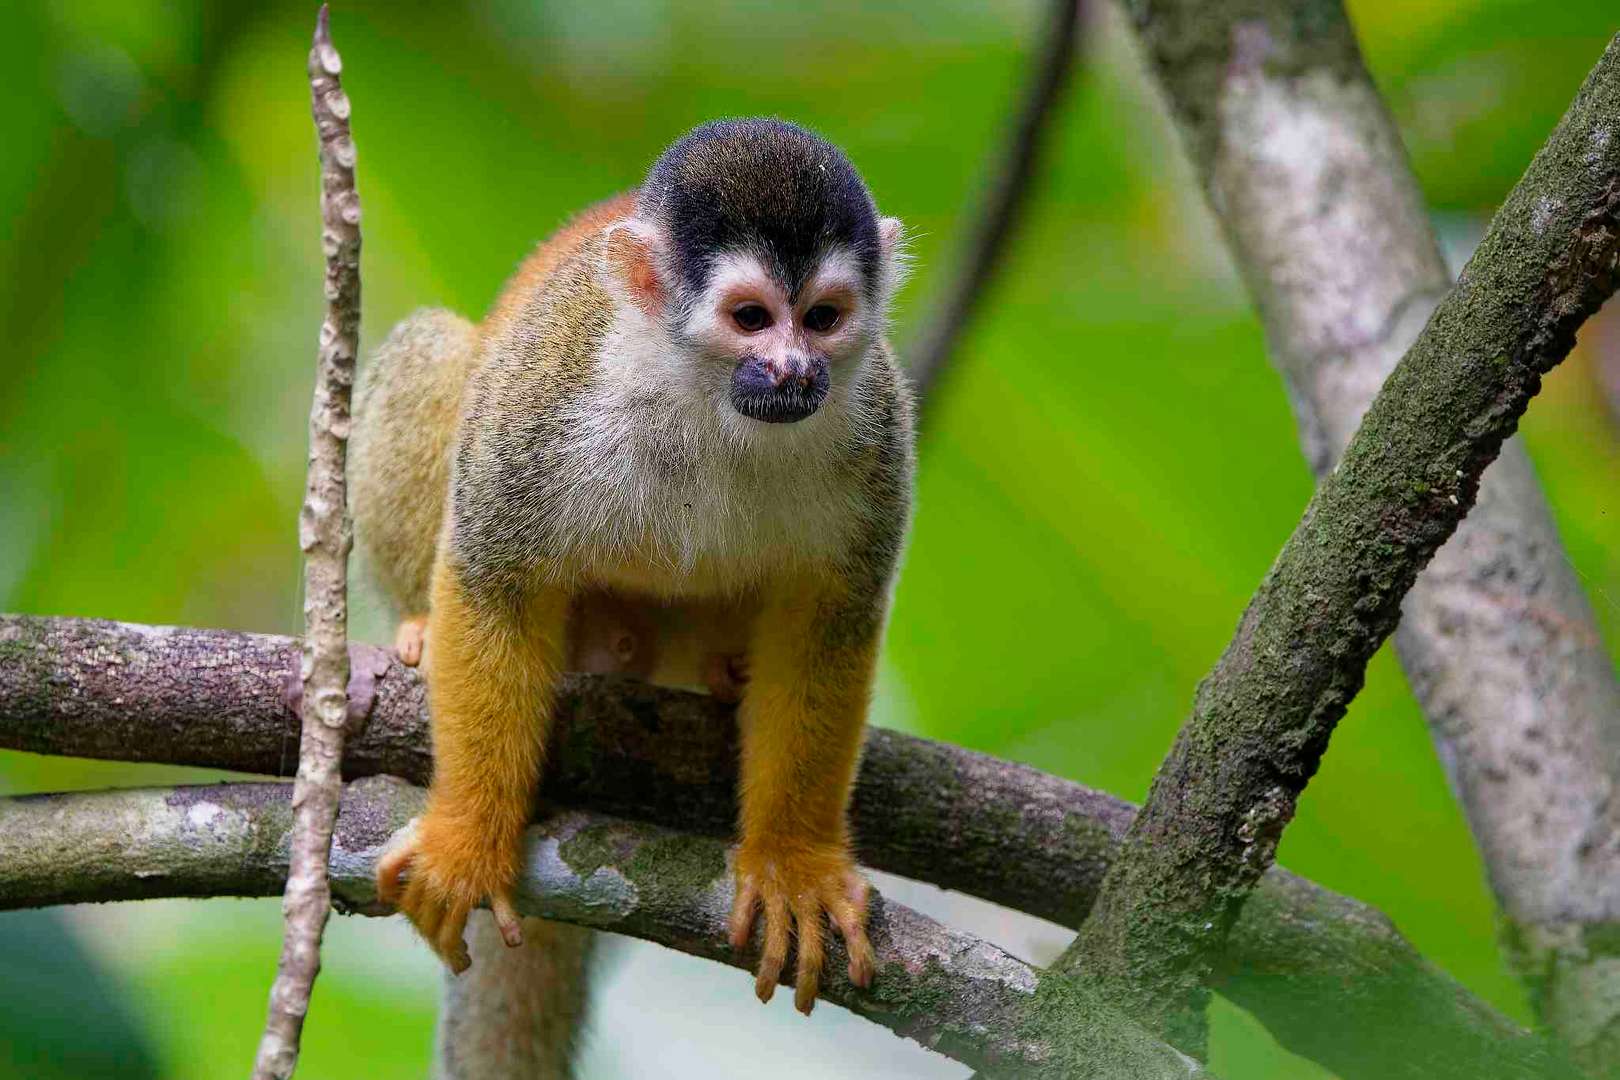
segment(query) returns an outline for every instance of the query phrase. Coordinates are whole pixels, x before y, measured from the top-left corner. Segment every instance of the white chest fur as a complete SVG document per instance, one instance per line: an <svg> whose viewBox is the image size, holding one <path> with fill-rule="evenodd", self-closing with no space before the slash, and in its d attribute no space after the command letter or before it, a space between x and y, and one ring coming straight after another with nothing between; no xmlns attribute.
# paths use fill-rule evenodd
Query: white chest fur
<svg viewBox="0 0 1620 1080"><path fill-rule="evenodd" d="M687 379L679 386L652 364L637 365L632 379L619 364L608 360L604 376L567 413L551 496L568 504L554 519L572 523L567 536L558 537L565 563L606 585L690 595L735 591L796 566L825 565L838 559L850 546L860 505L835 457L849 446L848 388L836 389L816 414L795 424L766 424L738 415L718 388L707 393ZM604 348L604 357L626 359L624 353Z"/></svg>

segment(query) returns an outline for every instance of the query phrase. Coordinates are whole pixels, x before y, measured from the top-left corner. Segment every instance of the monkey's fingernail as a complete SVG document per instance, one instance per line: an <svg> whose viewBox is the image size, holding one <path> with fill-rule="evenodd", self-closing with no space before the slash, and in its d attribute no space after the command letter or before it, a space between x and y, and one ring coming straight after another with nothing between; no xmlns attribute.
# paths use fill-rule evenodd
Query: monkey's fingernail
<svg viewBox="0 0 1620 1080"><path fill-rule="evenodd" d="M492 913L503 940L508 947L516 948L523 944L523 935L520 918L510 900L503 897L494 897L491 903Z"/></svg>

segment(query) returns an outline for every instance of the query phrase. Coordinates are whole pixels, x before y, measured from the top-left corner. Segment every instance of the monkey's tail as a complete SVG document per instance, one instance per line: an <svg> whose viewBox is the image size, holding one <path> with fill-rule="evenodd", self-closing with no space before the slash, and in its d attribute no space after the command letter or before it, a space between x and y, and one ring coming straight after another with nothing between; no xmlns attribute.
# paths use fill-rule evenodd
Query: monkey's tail
<svg viewBox="0 0 1620 1080"><path fill-rule="evenodd" d="M437 1080L570 1080L586 1013L588 965L597 934L579 927L531 918L523 920L524 945L514 950L505 946L491 918L476 911L466 930L472 968L460 976L447 976L436 1040Z"/></svg>

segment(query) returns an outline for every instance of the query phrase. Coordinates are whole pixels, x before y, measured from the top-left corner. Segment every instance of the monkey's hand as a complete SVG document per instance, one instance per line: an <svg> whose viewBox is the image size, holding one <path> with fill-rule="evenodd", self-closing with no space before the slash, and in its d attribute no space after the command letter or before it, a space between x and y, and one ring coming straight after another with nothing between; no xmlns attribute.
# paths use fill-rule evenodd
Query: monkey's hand
<svg viewBox="0 0 1620 1080"><path fill-rule="evenodd" d="M395 636L395 651L401 662L408 666L417 667L423 658L428 622L428 618L425 614L404 619L397 628Z"/></svg>
<svg viewBox="0 0 1620 1080"><path fill-rule="evenodd" d="M730 944L739 951L747 947L759 907L763 907L765 918L762 953L756 976L756 994L763 1003L771 999L784 967L795 922L797 927L796 1009L809 1016L814 1004L824 959L823 915L838 928L844 939L849 959L848 976L852 983L865 989L871 982L876 961L865 930L869 886L844 848L834 845L791 845L770 842L746 843L738 849L735 862L736 892L730 920Z"/></svg>
<svg viewBox="0 0 1620 1080"><path fill-rule="evenodd" d="M522 944L521 920L511 900L519 862L519 850L503 851L492 847L488 831L467 820L431 811L402 829L377 865L378 896L406 914L423 938L454 973L460 974L472 966L463 936L471 909L487 901L505 943L511 948Z"/></svg>

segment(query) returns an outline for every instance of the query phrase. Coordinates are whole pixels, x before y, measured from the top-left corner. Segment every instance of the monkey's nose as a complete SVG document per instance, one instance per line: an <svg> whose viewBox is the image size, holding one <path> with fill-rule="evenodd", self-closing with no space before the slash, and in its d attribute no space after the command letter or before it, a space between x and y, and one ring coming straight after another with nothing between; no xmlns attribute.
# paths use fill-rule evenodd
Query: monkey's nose
<svg viewBox="0 0 1620 1080"><path fill-rule="evenodd" d="M798 363L786 363L751 355L741 360L733 374L730 397L734 408L743 415L766 423L789 423L804 419L815 412L825 399L831 384L826 357L814 356Z"/></svg>

